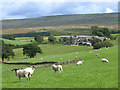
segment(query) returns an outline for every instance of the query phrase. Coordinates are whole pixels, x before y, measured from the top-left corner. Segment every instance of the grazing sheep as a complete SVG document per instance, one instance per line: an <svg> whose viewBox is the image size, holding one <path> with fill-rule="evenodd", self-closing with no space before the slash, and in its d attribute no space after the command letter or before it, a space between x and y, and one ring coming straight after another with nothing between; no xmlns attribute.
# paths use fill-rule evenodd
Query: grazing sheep
<svg viewBox="0 0 120 90"><path fill-rule="evenodd" d="M97 50L94 51L97 52Z"/></svg>
<svg viewBox="0 0 120 90"><path fill-rule="evenodd" d="M54 65L53 63L52 67L55 72L58 71L59 71L60 74L62 70L63 72L62 65Z"/></svg>
<svg viewBox="0 0 120 90"><path fill-rule="evenodd" d="M100 58L100 55L97 57Z"/></svg>
<svg viewBox="0 0 120 90"><path fill-rule="evenodd" d="M109 47L105 48L108 49L109 49Z"/></svg>
<svg viewBox="0 0 120 90"><path fill-rule="evenodd" d="M43 58L39 58L42 60L43 60Z"/></svg>
<svg viewBox="0 0 120 90"><path fill-rule="evenodd" d="M101 52L101 49L100 50Z"/></svg>
<svg viewBox="0 0 120 90"><path fill-rule="evenodd" d="M77 66L81 65L81 64L85 61L81 60L77 62Z"/></svg>
<svg viewBox="0 0 120 90"><path fill-rule="evenodd" d="M76 55L75 58L78 58Z"/></svg>
<svg viewBox="0 0 120 90"><path fill-rule="evenodd" d="M109 63L109 61L107 59L103 58L102 61L103 62Z"/></svg>
<svg viewBox="0 0 120 90"><path fill-rule="evenodd" d="M26 77L27 82L28 81L28 77L30 82L30 78L33 73L35 69L34 65L33 67L32 65L31 67L23 69L12 69L15 70L16 77L17 75L19 79L19 83L21 81L21 77Z"/></svg>
<svg viewBox="0 0 120 90"><path fill-rule="evenodd" d="M92 52L91 50L90 53Z"/></svg>
<svg viewBox="0 0 120 90"><path fill-rule="evenodd" d="M95 55L98 56L98 54Z"/></svg>
<svg viewBox="0 0 120 90"><path fill-rule="evenodd" d="M78 53L77 51L76 53Z"/></svg>

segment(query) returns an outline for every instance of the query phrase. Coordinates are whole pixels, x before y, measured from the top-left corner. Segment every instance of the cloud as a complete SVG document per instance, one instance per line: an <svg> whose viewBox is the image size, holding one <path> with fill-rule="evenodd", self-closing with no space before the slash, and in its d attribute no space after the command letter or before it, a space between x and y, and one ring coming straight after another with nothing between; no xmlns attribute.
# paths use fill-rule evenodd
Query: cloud
<svg viewBox="0 0 120 90"><path fill-rule="evenodd" d="M52 2L53 1L51 0L51 2L50 1L48 2L26 2L28 1L24 2L2 2L0 5L1 7L2 5L2 19L16 19L29 18L33 18L43 16L59 15L70 14L86 14L97 13L101 13L117 11L117 3L109 2L110 3L106 2L66 2L66 0L61 0L64 2Z"/></svg>
<svg viewBox="0 0 120 90"><path fill-rule="evenodd" d="M110 13L114 12L112 9L108 8L106 8L106 13Z"/></svg>

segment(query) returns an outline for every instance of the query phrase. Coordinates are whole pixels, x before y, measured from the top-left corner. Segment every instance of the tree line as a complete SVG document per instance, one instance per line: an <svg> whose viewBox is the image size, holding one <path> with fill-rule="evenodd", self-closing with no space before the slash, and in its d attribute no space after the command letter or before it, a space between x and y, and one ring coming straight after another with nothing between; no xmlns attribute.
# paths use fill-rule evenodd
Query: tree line
<svg viewBox="0 0 120 90"><path fill-rule="evenodd" d="M91 26L91 34L94 35L101 37L107 37L111 39L112 40L114 40L118 37L115 36L110 35L113 34L120 33L120 30L110 30L106 27L101 27L95 26Z"/></svg>
<svg viewBox="0 0 120 90"><path fill-rule="evenodd" d="M35 37L37 33L38 34L41 36L49 36L51 34L48 32L30 32L28 33L24 33L12 34L8 34L2 35L2 38L9 39L11 38L11 39L15 38L16 37ZM10 37L14 37L12 38Z"/></svg>

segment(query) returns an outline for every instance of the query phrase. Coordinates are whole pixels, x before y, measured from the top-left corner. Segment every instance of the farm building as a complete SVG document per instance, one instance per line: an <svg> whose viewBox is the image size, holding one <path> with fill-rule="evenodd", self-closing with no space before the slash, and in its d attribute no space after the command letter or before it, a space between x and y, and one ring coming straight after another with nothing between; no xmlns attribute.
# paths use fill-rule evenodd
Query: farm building
<svg viewBox="0 0 120 90"><path fill-rule="evenodd" d="M92 36L65 36L61 36L61 39L66 38L68 38L72 37L74 40L74 45L84 45L91 46L91 43L89 43L88 40L93 38L94 37L99 39L103 41L105 38L105 37ZM86 40L88 42L81 42L81 43L79 42L84 40Z"/></svg>

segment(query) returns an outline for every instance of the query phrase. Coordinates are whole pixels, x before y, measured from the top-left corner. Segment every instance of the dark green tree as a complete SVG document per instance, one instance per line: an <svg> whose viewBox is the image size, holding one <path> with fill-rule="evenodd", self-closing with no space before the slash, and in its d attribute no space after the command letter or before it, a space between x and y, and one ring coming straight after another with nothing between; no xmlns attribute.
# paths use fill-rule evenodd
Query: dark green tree
<svg viewBox="0 0 120 90"><path fill-rule="evenodd" d="M110 36L110 32L108 28L106 27L102 28L98 31L101 32L105 35L104 36L110 37L108 36Z"/></svg>
<svg viewBox="0 0 120 90"><path fill-rule="evenodd" d="M9 40L15 40L15 37L10 37Z"/></svg>
<svg viewBox="0 0 120 90"><path fill-rule="evenodd" d="M97 43L96 42L93 46L94 49L98 49L104 47L112 47L113 45L113 44L107 41L102 41L104 42Z"/></svg>
<svg viewBox="0 0 120 90"><path fill-rule="evenodd" d="M70 40L70 43L71 45L74 41L72 37L72 35L69 40Z"/></svg>
<svg viewBox="0 0 120 90"><path fill-rule="evenodd" d="M97 36L102 37L104 36L102 32L97 32Z"/></svg>
<svg viewBox="0 0 120 90"><path fill-rule="evenodd" d="M1 54L2 60L3 61L5 60L3 59L8 59L9 61L10 57L14 58L15 55L12 48L8 45L3 42L5 41L2 41L2 45L1 44L0 46L2 46L2 56Z"/></svg>
<svg viewBox="0 0 120 90"><path fill-rule="evenodd" d="M39 43L42 43L44 40L42 36L38 35L37 34L34 38L35 41Z"/></svg>
<svg viewBox="0 0 120 90"><path fill-rule="evenodd" d="M41 53L42 55L42 51L40 47L36 44L30 44L23 46L23 55L25 55L31 58L35 58L33 57L36 56L36 53Z"/></svg>
<svg viewBox="0 0 120 90"><path fill-rule="evenodd" d="M62 40L63 39L59 38L59 42L62 42Z"/></svg>
<svg viewBox="0 0 120 90"><path fill-rule="evenodd" d="M93 44L91 45L93 45L97 43L103 42L101 40L94 37L89 41Z"/></svg>
<svg viewBox="0 0 120 90"><path fill-rule="evenodd" d="M48 37L48 41L54 43L54 42L56 39L52 34Z"/></svg>
<svg viewBox="0 0 120 90"><path fill-rule="evenodd" d="M97 26L91 26L92 35L97 35L97 31L98 33L100 28Z"/></svg>
<svg viewBox="0 0 120 90"><path fill-rule="evenodd" d="M63 42L68 43L71 41L67 38L63 38Z"/></svg>

